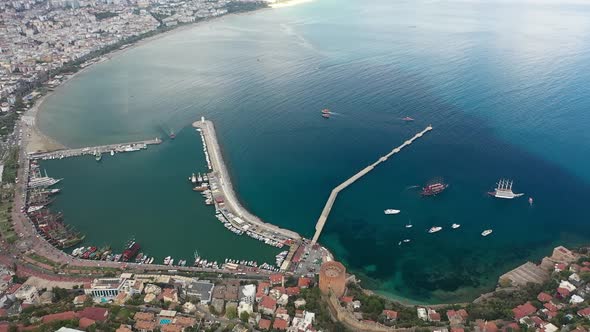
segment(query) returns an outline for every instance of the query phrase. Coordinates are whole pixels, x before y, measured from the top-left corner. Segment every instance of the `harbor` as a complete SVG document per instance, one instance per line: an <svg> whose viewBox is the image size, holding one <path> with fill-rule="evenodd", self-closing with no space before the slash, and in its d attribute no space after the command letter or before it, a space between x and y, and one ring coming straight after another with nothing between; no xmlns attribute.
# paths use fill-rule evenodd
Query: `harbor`
<svg viewBox="0 0 590 332"><path fill-rule="evenodd" d="M153 138L155 139L145 140L127 143L112 144L99 146L68 149L63 149L49 152L37 153L30 153L27 155L30 160L41 159L41 160L60 159L88 155L92 155L96 157L102 154L109 154L113 155L117 153L132 152L144 150L150 145L156 145L162 142L160 138Z"/></svg>
<svg viewBox="0 0 590 332"><path fill-rule="evenodd" d="M222 157L220 147L218 143L214 127L212 122L202 118L192 124L200 132L203 142L203 149L207 162L208 167L211 172L207 174L208 191L206 191L207 201L215 205L216 213L217 218L229 229L233 231L237 234L244 234L273 246L280 247L284 245L290 245L302 239L300 235L295 232L265 222L256 216L247 211L240 203L236 196L226 167Z"/></svg>

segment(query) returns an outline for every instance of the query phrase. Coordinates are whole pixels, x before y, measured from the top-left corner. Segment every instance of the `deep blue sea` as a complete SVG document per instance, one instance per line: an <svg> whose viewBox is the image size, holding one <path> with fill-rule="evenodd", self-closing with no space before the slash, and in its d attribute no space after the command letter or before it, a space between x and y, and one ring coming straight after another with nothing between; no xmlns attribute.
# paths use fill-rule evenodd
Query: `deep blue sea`
<svg viewBox="0 0 590 332"><path fill-rule="evenodd" d="M316 221L332 188L431 123L435 129L340 194L320 240L369 288L396 297L419 302L468 301L493 288L499 275L527 260L543 257L558 243L571 246L589 241L590 231L584 207L590 197L590 79L590 7L583 2L517 1L460 1L320 0L303 5L221 18L158 39L123 52L75 77L47 99L39 118L40 129L66 145L83 146L151 138L173 128L180 137L137 155L107 158L99 165L91 158L46 162L49 174L63 176L64 193L55 204L75 226L89 235L89 242L113 241L107 230L117 229L117 241L122 242L132 226L142 230L143 240L153 255L192 255L192 247L222 257L234 252L271 259L275 252L244 240L244 247L215 220L185 184L189 171L205 169L198 138L189 124L203 115L215 122L222 148L240 198L251 211L270 222L312 237ZM492 199L485 194L503 176L514 180L514 190L526 196L510 201ZM413 186L421 186L434 178L443 178L451 187L438 197L422 198ZM398 216L385 216L382 211L388 207L402 210ZM326 121L319 113L325 107L336 114ZM427 228L442 225L443 231L428 235ZM410 124L399 120L406 115L417 119ZM494 234L484 238L479 234L490 227ZM409 238L412 242L399 246L399 240ZM413 229L403 227L411 218ZM451 231L452 222L463 226ZM130 204L118 204L130 196ZM533 207L526 201L533 196Z"/></svg>

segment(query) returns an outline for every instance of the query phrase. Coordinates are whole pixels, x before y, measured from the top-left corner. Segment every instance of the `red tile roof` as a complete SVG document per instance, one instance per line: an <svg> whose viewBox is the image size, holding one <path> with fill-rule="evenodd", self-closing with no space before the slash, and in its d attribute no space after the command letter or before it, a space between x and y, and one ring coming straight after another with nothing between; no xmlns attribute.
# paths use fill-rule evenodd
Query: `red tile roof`
<svg viewBox="0 0 590 332"><path fill-rule="evenodd" d="M94 307L87 307L78 313L79 317L83 317L91 319L97 321L105 321L107 318L108 314L108 310L104 308Z"/></svg>
<svg viewBox="0 0 590 332"><path fill-rule="evenodd" d="M441 317L439 313L435 312L431 312L430 311L429 316L430 321L432 321L436 322L441 320Z"/></svg>
<svg viewBox="0 0 590 332"><path fill-rule="evenodd" d="M267 319L260 319L260 321L258 323L258 327L263 330L267 330L270 329L271 325L271 321Z"/></svg>
<svg viewBox="0 0 590 332"><path fill-rule="evenodd" d="M298 280L298 287L303 288L307 288L309 287L311 283L311 279L309 278L304 277L300 277Z"/></svg>
<svg viewBox="0 0 590 332"><path fill-rule="evenodd" d="M568 289L562 287L558 287L557 290L557 292L560 296L565 297L569 296L570 292Z"/></svg>
<svg viewBox="0 0 590 332"><path fill-rule="evenodd" d="M537 311L537 310L530 302L526 302L525 304L520 305L513 309L512 310L514 314L514 316L516 320L520 320L522 318L530 315Z"/></svg>
<svg viewBox="0 0 590 332"><path fill-rule="evenodd" d="M582 309L577 312L578 315L584 317L590 317L590 307Z"/></svg>
<svg viewBox="0 0 590 332"><path fill-rule="evenodd" d="M382 312L388 319L395 320L397 319L398 313L396 311L390 310L383 310L383 312Z"/></svg>
<svg viewBox="0 0 590 332"><path fill-rule="evenodd" d="M300 294L300 290L299 287L287 287L286 290L285 289L287 295L291 296L295 295L299 295Z"/></svg>
<svg viewBox="0 0 590 332"><path fill-rule="evenodd" d="M557 311L546 311L545 314L547 317L547 319L552 319L556 317L558 313Z"/></svg>
<svg viewBox="0 0 590 332"><path fill-rule="evenodd" d="M504 327L504 330L510 329L512 331L517 331L521 328L520 327L517 323L513 322L509 324Z"/></svg>
<svg viewBox="0 0 590 332"><path fill-rule="evenodd" d="M548 309L550 311L558 311L558 309L556 305L555 306L552 302L548 302L544 304L544 307Z"/></svg>
<svg viewBox="0 0 590 332"><path fill-rule="evenodd" d="M6 290L6 294L14 294L22 285L23 284L15 283L14 283Z"/></svg>
<svg viewBox="0 0 590 332"><path fill-rule="evenodd" d="M68 320L72 320L78 317L74 311L66 311L68 312L64 312L46 315L41 318L42 322L45 323L49 323L55 321Z"/></svg>
<svg viewBox="0 0 590 332"><path fill-rule="evenodd" d="M546 324L541 318L537 316L535 316L531 317L531 319L534 323L536 327L541 327L545 325Z"/></svg>
<svg viewBox="0 0 590 332"><path fill-rule="evenodd" d="M279 284L283 282L283 275L281 274L271 274L269 278L271 284Z"/></svg>
<svg viewBox="0 0 590 332"><path fill-rule="evenodd" d="M480 321L478 324L479 327L482 332L494 332L498 331L498 327L497 326L494 322L484 321Z"/></svg>
<svg viewBox="0 0 590 332"><path fill-rule="evenodd" d="M348 296L344 296L340 298L340 302L341 301L345 303L352 303L354 299L353 298L353 297Z"/></svg>
<svg viewBox="0 0 590 332"><path fill-rule="evenodd" d="M81 329L85 329L94 324L95 324L95 321L91 319L83 317L79 320L79 326Z"/></svg>
<svg viewBox="0 0 590 332"><path fill-rule="evenodd" d="M276 318L273 324L273 329L282 330L286 330L288 326L288 322L282 319L278 318Z"/></svg>
<svg viewBox="0 0 590 332"><path fill-rule="evenodd" d="M544 292L542 292L538 294L537 299L541 302L547 302L551 300L552 298L552 296Z"/></svg>
<svg viewBox="0 0 590 332"><path fill-rule="evenodd" d="M261 301L259 306L260 306L267 309L274 310L276 307L276 300L269 296L264 296Z"/></svg>

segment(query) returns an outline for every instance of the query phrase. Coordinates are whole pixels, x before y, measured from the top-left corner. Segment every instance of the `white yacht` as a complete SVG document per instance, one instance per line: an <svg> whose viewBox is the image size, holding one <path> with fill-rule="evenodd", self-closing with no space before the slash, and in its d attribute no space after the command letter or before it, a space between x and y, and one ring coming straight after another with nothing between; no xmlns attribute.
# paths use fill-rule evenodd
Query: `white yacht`
<svg viewBox="0 0 590 332"><path fill-rule="evenodd" d="M384 209L384 213L387 215L391 215L398 214L402 211L394 209L386 209L385 211Z"/></svg>
<svg viewBox="0 0 590 332"><path fill-rule="evenodd" d="M489 230L485 230L480 234L484 237L485 237L491 234L494 231L491 229L487 229Z"/></svg>
<svg viewBox="0 0 590 332"><path fill-rule="evenodd" d="M428 233L434 233L438 232L442 230L442 227L436 226L432 227L428 230Z"/></svg>
<svg viewBox="0 0 590 332"><path fill-rule="evenodd" d="M456 229L460 227L461 227L461 225L456 223L453 223L451 227L454 229Z"/></svg>

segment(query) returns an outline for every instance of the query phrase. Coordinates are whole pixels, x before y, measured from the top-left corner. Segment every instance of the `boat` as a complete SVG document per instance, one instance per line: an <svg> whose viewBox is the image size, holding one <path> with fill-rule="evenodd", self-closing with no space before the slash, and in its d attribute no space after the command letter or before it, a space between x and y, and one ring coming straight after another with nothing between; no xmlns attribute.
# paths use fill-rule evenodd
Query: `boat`
<svg viewBox="0 0 590 332"><path fill-rule="evenodd" d="M99 151L96 155L95 153L95 160L98 162L100 162L102 158L102 155Z"/></svg>
<svg viewBox="0 0 590 332"><path fill-rule="evenodd" d="M456 229L460 227L462 225L454 223L453 223L451 227L454 229Z"/></svg>
<svg viewBox="0 0 590 332"><path fill-rule="evenodd" d="M126 262L130 260L135 256L137 255L140 249L140 245L138 243L134 242L129 246L129 248L123 251L121 259L122 259L122 261Z"/></svg>
<svg viewBox="0 0 590 332"><path fill-rule="evenodd" d="M411 219L409 219L409 223L405 225L405 228L412 228L413 226L411 222Z"/></svg>
<svg viewBox="0 0 590 332"><path fill-rule="evenodd" d="M32 206L27 209L27 213L31 213L41 210L44 206L45 205L41 205L37 206Z"/></svg>
<svg viewBox="0 0 590 332"><path fill-rule="evenodd" d="M434 233L438 232L442 230L442 227L436 226L432 227L428 230L428 233Z"/></svg>
<svg viewBox="0 0 590 332"><path fill-rule="evenodd" d="M115 154L113 150L111 150L110 153L111 156L115 156L113 155Z"/></svg>
<svg viewBox="0 0 590 332"><path fill-rule="evenodd" d="M441 181L434 181L433 183L429 184L422 188L421 195L424 196L435 196L440 193L447 189L449 185Z"/></svg>
<svg viewBox="0 0 590 332"><path fill-rule="evenodd" d="M491 234L494 231L491 229L487 229L489 230L485 230L480 234L484 237L485 237Z"/></svg>
<svg viewBox="0 0 590 332"><path fill-rule="evenodd" d="M497 198L508 199L512 199L520 197L524 195L524 193L515 193L512 191L513 181L505 179L500 179L498 183L497 182L497 187L492 191L487 193L491 196Z"/></svg>
<svg viewBox="0 0 590 332"><path fill-rule="evenodd" d="M202 192L208 189L208 185L205 183L199 186L193 187L193 191L198 191Z"/></svg>
<svg viewBox="0 0 590 332"><path fill-rule="evenodd" d="M191 174L193 175L189 178L192 183L195 184L197 181L197 179L194 173Z"/></svg>
<svg viewBox="0 0 590 332"><path fill-rule="evenodd" d="M408 243L412 240L408 239L404 239L403 241L404 243Z"/></svg>
<svg viewBox="0 0 590 332"><path fill-rule="evenodd" d="M322 113L322 117L327 118L325 119L330 118L330 113Z"/></svg>
<svg viewBox="0 0 590 332"><path fill-rule="evenodd" d="M531 197L530 196L528 200L529 204L530 205L532 206L533 204L533 198Z"/></svg>
<svg viewBox="0 0 590 332"><path fill-rule="evenodd" d="M170 264L171 256L167 256L163 261L164 266L165 265L169 265Z"/></svg>
<svg viewBox="0 0 590 332"><path fill-rule="evenodd" d="M401 211L400 210L392 209L388 209L384 210L384 212L387 216L388 215L399 214Z"/></svg>
<svg viewBox="0 0 590 332"><path fill-rule="evenodd" d="M399 241L398 244L398 246L402 244L402 241Z"/></svg>
<svg viewBox="0 0 590 332"><path fill-rule="evenodd" d="M323 114L330 114L331 113L329 109L324 109L320 112Z"/></svg>
<svg viewBox="0 0 590 332"><path fill-rule="evenodd" d="M414 121L414 119L410 117L407 116L401 119L404 121L409 122Z"/></svg>
<svg viewBox="0 0 590 332"><path fill-rule="evenodd" d="M199 172L197 178L198 182L203 182L204 180L204 179L200 173Z"/></svg>
<svg viewBox="0 0 590 332"><path fill-rule="evenodd" d="M170 140L171 139L175 139L176 137L176 135L172 130L169 135Z"/></svg>

